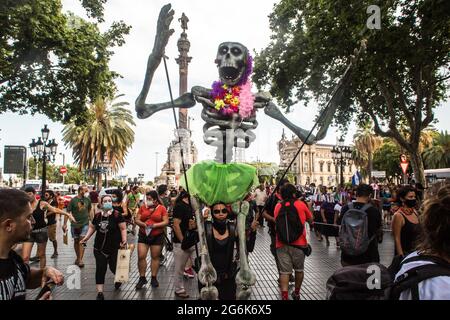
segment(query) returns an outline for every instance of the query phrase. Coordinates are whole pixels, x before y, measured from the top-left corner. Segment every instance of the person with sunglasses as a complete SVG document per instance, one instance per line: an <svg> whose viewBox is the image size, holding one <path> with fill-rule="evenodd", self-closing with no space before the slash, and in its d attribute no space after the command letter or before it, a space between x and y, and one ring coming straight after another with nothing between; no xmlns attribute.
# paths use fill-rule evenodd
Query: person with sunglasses
<svg viewBox="0 0 450 320"><path fill-rule="evenodd" d="M103 288L104 288L105 277L108 265L113 274L115 274L117 262L117 257L119 248L124 248L127 244L126 224L122 214L113 207L113 198L109 195L104 195L101 200L98 210L95 214L93 219L89 225L89 229L86 235L79 243L84 246L94 233L96 233L94 244L94 255L96 263L96 272L95 276L96 280L97 296L96 300L104 300ZM117 291L120 287L122 283L118 282L114 284Z"/></svg>
<svg viewBox="0 0 450 320"><path fill-rule="evenodd" d="M146 276L147 264L147 257L149 249L151 253L151 286L155 288L159 286L157 279L157 275L160 264L160 256L162 249L164 234L164 229L169 223L169 218L166 209L156 191L153 190L146 193L145 203L139 209L135 222L140 228L138 238L138 267L140 276L135 290L141 290L145 284L147 284Z"/></svg>
<svg viewBox="0 0 450 320"><path fill-rule="evenodd" d="M237 239L236 228L235 224L228 219L230 211L224 203L218 202L211 207L212 215L212 221L205 221L205 232L208 249L212 264L217 272L217 281L213 284L218 290L219 296L219 300L236 300L236 284L235 280L236 276L237 264L234 258L234 250ZM199 281L199 291L203 286Z"/></svg>

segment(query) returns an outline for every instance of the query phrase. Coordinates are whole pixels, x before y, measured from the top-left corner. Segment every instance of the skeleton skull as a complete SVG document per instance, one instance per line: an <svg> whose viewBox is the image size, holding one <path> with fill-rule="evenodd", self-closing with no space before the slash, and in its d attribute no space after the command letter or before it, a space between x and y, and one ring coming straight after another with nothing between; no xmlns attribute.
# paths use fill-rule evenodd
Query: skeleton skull
<svg viewBox="0 0 450 320"><path fill-rule="evenodd" d="M215 62L218 67L220 80L225 84L229 86L237 85L242 78L245 72L247 66L248 50L246 47L239 43L235 42L225 42L219 45L217 56Z"/></svg>

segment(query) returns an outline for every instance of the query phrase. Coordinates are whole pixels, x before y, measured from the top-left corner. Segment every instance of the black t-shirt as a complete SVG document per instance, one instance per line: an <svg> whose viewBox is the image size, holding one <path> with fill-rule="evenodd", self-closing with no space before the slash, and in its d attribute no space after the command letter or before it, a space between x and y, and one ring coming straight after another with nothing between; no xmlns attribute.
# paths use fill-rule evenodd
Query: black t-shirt
<svg viewBox="0 0 450 320"><path fill-rule="evenodd" d="M104 217L101 213L97 213L94 217L92 223L95 227L96 231L96 235L94 243L94 248L107 254L113 253L120 248L121 238L121 234L119 226L119 223L124 223L125 221L121 213L116 210L114 210L112 214L108 217Z"/></svg>
<svg viewBox="0 0 450 320"><path fill-rule="evenodd" d="M250 205L248 214L246 217L246 230L250 229L252 223L255 217L257 210L257 208L256 201L253 200L249 202L249 206Z"/></svg>
<svg viewBox="0 0 450 320"><path fill-rule="evenodd" d="M380 258L378 248L378 240L376 236L377 233L381 227L381 213L376 207L372 206L367 209L368 225L368 233L369 239L375 235L374 239L370 243L367 251L363 254L359 256L351 256L345 255L342 251L341 255L341 259L347 263L353 265L362 264L372 262L379 262ZM339 225L342 219L342 218L349 208L346 204L341 211L341 215L339 218ZM357 202L353 202L354 209L360 209L366 204Z"/></svg>
<svg viewBox="0 0 450 320"><path fill-rule="evenodd" d="M274 216L274 212L276 205L282 200L276 195L278 194L274 194L267 200L266 205L266 210L269 215L273 217ZM269 231L270 234L274 236L275 236L275 223L268 221Z"/></svg>
<svg viewBox="0 0 450 320"><path fill-rule="evenodd" d="M46 227L47 226L47 222L45 220L45 211L41 209L41 201L39 201L34 211L33 212L33 217L35 221L35 223L33 226L33 230L38 230Z"/></svg>
<svg viewBox="0 0 450 320"><path fill-rule="evenodd" d="M30 273L30 269L28 265L24 263L22 258L13 250L10 250L8 259L0 259L0 300L25 300L26 296L26 284Z"/></svg>
<svg viewBox="0 0 450 320"><path fill-rule="evenodd" d="M47 226L53 225L56 224L56 214L53 213L47 216ZM50 203L50 206L57 208L58 208L58 204L56 200L52 200Z"/></svg>
<svg viewBox="0 0 450 320"><path fill-rule="evenodd" d="M174 220L176 218L181 220L180 227L182 234L185 235L185 234L188 229L189 225L189 221L193 216L189 205L181 201L181 202L175 204L173 211L173 216ZM180 241L177 237L175 233L174 232L174 237L173 242L176 243L180 243Z"/></svg>

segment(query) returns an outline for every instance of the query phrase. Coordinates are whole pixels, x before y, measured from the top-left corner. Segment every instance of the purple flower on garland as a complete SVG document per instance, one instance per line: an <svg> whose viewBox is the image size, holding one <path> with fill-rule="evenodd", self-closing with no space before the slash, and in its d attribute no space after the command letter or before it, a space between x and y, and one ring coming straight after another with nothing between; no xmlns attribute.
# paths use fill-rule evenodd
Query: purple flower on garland
<svg viewBox="0 0 450 320"><path fill-rule="evenodd" d="M247 60L247 65L243 75L239 82L236 84L239 86L243 85L247 82L249 77L253 71L253 57L249 54L248 53Z"/></svg>
<svg viewBox="0 0 450 320"><path fill-rule="evenodd" d="M222 88L222 84L223 85L221 81L214 81L212 85L212 87L211 96L214 98L218 97L223 98L223 97L225 93L225 89Z"/></svg>

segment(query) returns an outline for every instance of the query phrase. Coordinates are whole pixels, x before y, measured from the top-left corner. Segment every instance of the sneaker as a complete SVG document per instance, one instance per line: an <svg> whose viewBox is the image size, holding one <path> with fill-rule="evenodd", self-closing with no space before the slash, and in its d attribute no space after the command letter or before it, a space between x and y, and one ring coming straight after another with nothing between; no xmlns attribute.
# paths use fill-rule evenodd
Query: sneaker
<svg viewBox="0 0 450 320"><path fill-rule="evenodd" d="M300 294L296 294L294 290L291 295L292 299L295 300L301 300L300 298Z"/></svg>
<svg viewBox="0 0 450 320"><path fill-rule="evenodd" d="M55 259L58 255L58 253L53 253L51 257L53 259Z"/></svg>
<svg viewBox="0 0 450 320"><path fill-rule="evenodd" d="M104 297L104 296L103 292L99 292L97 295L96 300L105 300Z"/></svg>
<svg viewBox="0 0 450 320"><path fill-rule="evenodd" d="M37 256L33 256L35 257L32 257L28 260L31 262L39 262L40 260L41 259Z"/></svg>
<svg viewBox="0 0 450 320"><path fill-rule="evenodd" d="M121 289L120 288L122 284L121 282L115 282L114 284L115 290Z"/></svg>
<svg viewBox="0 0 450 320"><path fill-rule="evenodd" d="M138 282L136 286L136 290L138 290L142 289L144 285L148 283L148 282L145 277L140 277Z"/></svg>
<svg viewBox="0 0 450 320"><path fill-rule="evenodd" d="M190 269L185 269L184 272L184 276L188 278L194 278L195 276L194 277L194 272L192 268L188 268Z"/></svg>
<svg viewBox="0 0 450 320"><path fill-rule="evenodd" d="M152 277L151 280L151 286L154 288L159 287L159 283L156 278L157 277Z"/></svg>

